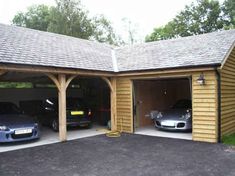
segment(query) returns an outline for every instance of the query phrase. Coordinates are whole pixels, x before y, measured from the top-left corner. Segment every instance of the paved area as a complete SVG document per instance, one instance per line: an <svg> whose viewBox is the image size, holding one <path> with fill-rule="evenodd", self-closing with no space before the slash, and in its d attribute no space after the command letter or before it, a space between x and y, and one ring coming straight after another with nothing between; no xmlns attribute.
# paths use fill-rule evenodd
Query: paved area
<svg viewBox="0 0 235 176"><path fill-rule="evenodd" d="M108 138L102 135L75 140L64 143L58 143L8 152L0 153L0 176L10 175L25 176L40 176L44 175L57 176L157 176L231 176L235 176L235 151L221 144L214 144L195 142L186 140L172 139L139 135L134 135L122 134L121 138Z"/></svg>
<svg viewBox="0 0 235 176"><path fill-rule="evenodd" d="M152 136L163 137L172 138L181 139L192 140L192 133L186 132L174 132L162 131L157 129L152 125L150 126L137 128L135 134L138 134Z"/></svg>
<svg viewBox="0 0 235 176"><path fill-rule="evenodd" d="M57 132L53 132L50 128L46 127L43 127L41 131L41 136L39 140L33 141L21 142L5 144L0 144L0 153L3 152L15 150L32 147L39 146L43 145L56 143L60 142L59 139L59 133ZM94 136L106 133L100 129L104 129L105 127L97 125L94 125L91 129L77 128L73 128L67 131L67 140L71 140Z"/></svg>

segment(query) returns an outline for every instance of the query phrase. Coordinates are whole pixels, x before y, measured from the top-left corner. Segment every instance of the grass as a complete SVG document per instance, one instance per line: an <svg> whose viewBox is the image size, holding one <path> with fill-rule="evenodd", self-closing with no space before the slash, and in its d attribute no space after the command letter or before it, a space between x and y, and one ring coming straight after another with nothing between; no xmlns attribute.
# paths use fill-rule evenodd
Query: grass
<svg viewBox="0 0 235 176"><path fill-rule="evenodd" d="M235 133L234 133L230 135L223 136L222 141L224 144L233 145L235 145Z"/></svg>

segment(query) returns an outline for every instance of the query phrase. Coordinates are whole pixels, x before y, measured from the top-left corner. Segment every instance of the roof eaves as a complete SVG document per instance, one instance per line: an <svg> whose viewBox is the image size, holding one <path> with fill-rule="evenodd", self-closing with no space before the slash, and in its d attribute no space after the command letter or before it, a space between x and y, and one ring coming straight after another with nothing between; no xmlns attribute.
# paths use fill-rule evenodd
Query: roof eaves
<svg viewBox="0 0 235 176"><path fill-rule="evenodd" d="M222 61L221 65L221 69L222 69L229 57L231 53L235 46L235 41L234 41L230 48L225 55Z"/></svg>
<svg viewBox="0 0 235 176"><path fill-rule="evenodd" d="M206 68L204 69L211 68L216 68L221 66L221 64L219 63L214 63L212 64L195 65L190 65L186 66L174 67L163 68L151 69L135 70L121 71L118 72L118 74L123 74L134 73L138 72L139 73L147 72L158 71L166 71L171 70L186 69L184 70L192 69L203 68L201 69Z"/></svg>

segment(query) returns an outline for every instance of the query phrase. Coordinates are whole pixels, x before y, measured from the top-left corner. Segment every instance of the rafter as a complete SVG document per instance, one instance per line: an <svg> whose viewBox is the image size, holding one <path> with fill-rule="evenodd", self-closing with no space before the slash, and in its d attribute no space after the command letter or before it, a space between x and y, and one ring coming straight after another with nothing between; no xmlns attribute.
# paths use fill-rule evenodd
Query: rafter
<svg viewBox="0 0 235 176"><path fill-rule="evenodd" d="M50 73L46 73L47 76L54 82L57 87L59 91L61 91L61 87L57 77L54 75Z"/></svg>
<svg viewBox="0 0 235 176"><path fill-rule="evenodd" d="M69 77L66 81L66 89L67 89L71 81L79 75L73 75Z"/></svg>
<svg viewBox="0 0 235 176"><path fill-rule="evenodd" d="M113 88L111 81L106 77L101 77L108 85L112 93L114 91Z"/></svg>

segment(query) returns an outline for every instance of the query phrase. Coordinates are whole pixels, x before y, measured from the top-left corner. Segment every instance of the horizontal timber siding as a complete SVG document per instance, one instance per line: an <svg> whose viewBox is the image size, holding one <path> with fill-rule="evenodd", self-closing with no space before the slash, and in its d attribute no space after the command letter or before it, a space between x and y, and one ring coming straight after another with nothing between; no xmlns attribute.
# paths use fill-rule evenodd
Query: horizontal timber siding
<svg viewBox="0 0 235 176"><path fill-rule="evenodd" d="M206 85L201 86L197 82L198 77L200 76L201 72L185 72L185 75L189 76L190 74L192 77L192 98L193 108L192 106L193 112L193 140L197 141L212 142L217 142L217 135L218 113L217 109L218 105L217 96L217 79L215 71L204 71L203 73L205 77L206 81ZM148 78L147 74L146 76L141 76L141 78L137 76L126 77L122 77L117 78L117 92L116 96L117 100L117 114L118 128L120 131L121 127L123 131L133 133L133 115L132 92L132 79L142 79ZM172 78L177 77L177 74L172 74ZM151 75L151 78L154 78L154 75ZM161 76L165 76L163 73ZM169 76L169 74L166 75Z"/></svg>
<svg viewBox="0 0 235 176"><path fill-rule="evenodd" d="M193 73L192 78L192 98L193 108L192 106L193 112L193 140L197 141L216 142L217 142L217 123L218 119L217 106L217 80L216 73L213 71L209 71L207 72L203 72L204 76L205 76L206 84L204 85L200 85L196 82L198 78L201 73Z"/></svg>
<svg viewBox="0 0 235 176"><path fill-rule="evenodd" d="M129 79L122 78L118 78L116 84L116 94L117 120L117 129L123 132L132 133L133 133L133 110L132 105L133 107L132 100L132 81Z"/></svg>
<svg viewBox="0 0 235 176"><path fill-rule="evenodd" d="M224 65L221 71L221 134L224 135L230 134L235 132L235 48L234 48L231 53Z"/></svg>

